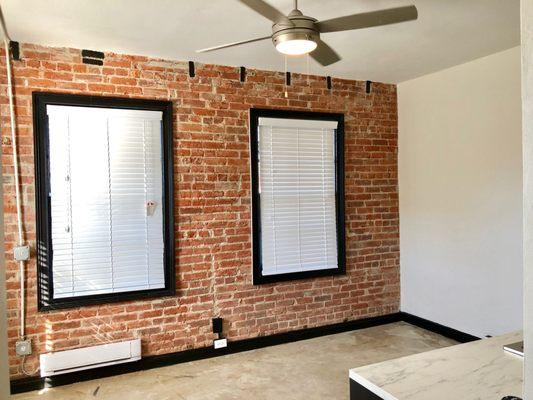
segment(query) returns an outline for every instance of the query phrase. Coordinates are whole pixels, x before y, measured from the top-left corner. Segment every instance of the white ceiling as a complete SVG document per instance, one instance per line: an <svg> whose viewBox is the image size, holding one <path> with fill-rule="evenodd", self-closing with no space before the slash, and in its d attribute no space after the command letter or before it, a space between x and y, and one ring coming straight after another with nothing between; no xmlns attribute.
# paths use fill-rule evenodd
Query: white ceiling
<svg viewBox="0 0 533 400"><path fill-rule="evenodd" d="M56 46L63 46L158 57L175 60L187 60L271 70L284 70L284 60L269 40L204 54L195 54L195 49L251 38L269 35L271 30L269 21L235 0L0 0L10 35L13 40ZM321 38L331 45L343 58L340 62L325 68L310 60L309 72L313 74L395 83L403 81L519 45L519 0L300 0L299 7L304 13L320 20L361 12L412 4L418 7L420 17L417 21L356 31L323 34ZM306 57L289 58L289 71L307 72ZM292 0L270 0L271 4L287 14L292 8Z"/></svg>

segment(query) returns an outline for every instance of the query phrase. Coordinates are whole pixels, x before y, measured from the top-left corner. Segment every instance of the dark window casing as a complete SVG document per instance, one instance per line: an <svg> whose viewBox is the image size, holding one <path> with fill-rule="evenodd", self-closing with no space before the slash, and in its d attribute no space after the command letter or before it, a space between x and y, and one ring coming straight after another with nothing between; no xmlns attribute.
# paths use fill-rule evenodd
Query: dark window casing
<svg viewBox="0 0 533 400"><path fill-rule="evenodd" d="M344 203L344 115L337 113L329 113L266 109L250 109L250 141L251 163L252 195L253 268L253 284L256 285L284 281L346 274ZM259 117L311 120L337 121L338 125L335 138L335 156L336 218L337 248L337 268L298 272L263 276L262 271L261 238L261 213L260 209L258 135Z"/></svg>
<svg viewBox="0 0 533 400"><path fill-rule="evenodd" d="M148 298L175 295L175 267L173 197L174 192L173 177L173 129L172 102L140 99L105 97L53 93L33 92L33 111L36 191L36 215L37 235L36 256L37 254L38 310L42 311ZM53 261L51 231L51 203L49 195L50 183L47 105L58 105L159 111L163 112L162 133L163 211L164 268L165 288L151 289L120 293L112 293L53 299Z"/></svg>

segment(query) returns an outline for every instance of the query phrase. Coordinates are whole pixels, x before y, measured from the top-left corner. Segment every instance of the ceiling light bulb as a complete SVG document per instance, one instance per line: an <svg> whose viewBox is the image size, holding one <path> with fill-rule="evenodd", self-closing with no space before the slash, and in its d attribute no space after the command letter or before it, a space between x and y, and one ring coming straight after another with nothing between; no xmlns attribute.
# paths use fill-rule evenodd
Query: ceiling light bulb
<svg viewBox="0 0 533 400"><path fill-rule="evenodd" d="M276 46L277 51L284 54L289 55L301 55L309 53L316 49L317 45L315 41L304 39L296 39L294 40L288 40L280 42Z"/></svg>

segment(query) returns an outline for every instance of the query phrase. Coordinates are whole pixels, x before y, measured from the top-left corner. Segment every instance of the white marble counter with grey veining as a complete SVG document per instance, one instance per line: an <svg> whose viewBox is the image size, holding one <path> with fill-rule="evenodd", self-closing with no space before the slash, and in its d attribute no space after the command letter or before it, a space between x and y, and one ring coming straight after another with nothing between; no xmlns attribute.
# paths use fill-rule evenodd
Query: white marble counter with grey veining
<svg viewBox="0 0 533 400"><path fill-rule="evenodd" d="M513 333L501 336L453 346L357 368L350 370L350 378L385 400L500 400L507 395L522 396L523 372L523 358L504 352L502 346L522 340L522 333Z"/></svg>

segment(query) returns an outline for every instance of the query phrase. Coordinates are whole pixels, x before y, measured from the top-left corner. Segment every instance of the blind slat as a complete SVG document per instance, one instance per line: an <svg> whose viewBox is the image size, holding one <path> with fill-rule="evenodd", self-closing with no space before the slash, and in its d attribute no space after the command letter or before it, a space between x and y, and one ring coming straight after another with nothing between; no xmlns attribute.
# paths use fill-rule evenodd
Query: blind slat
<svg viewBox="0 0 533 400"><path fill-rule="evenodd" d="M59 298L157 288L164 288L162 201L161 134L162 112L63 106L48 106L49 126L51 203L54 296ZM153 200L156 204L155 213L148 217L146 203Z"/></svg>
<svg viewBox="0 0 533 400"><path fill-rule="evenodd" d="M260 118L259 125L259 180L262 238L261 243L263 275L270 275L321 269L337 268L336 208L335 201L335 135L336 123L328 121L312 121Z"/></svg>

